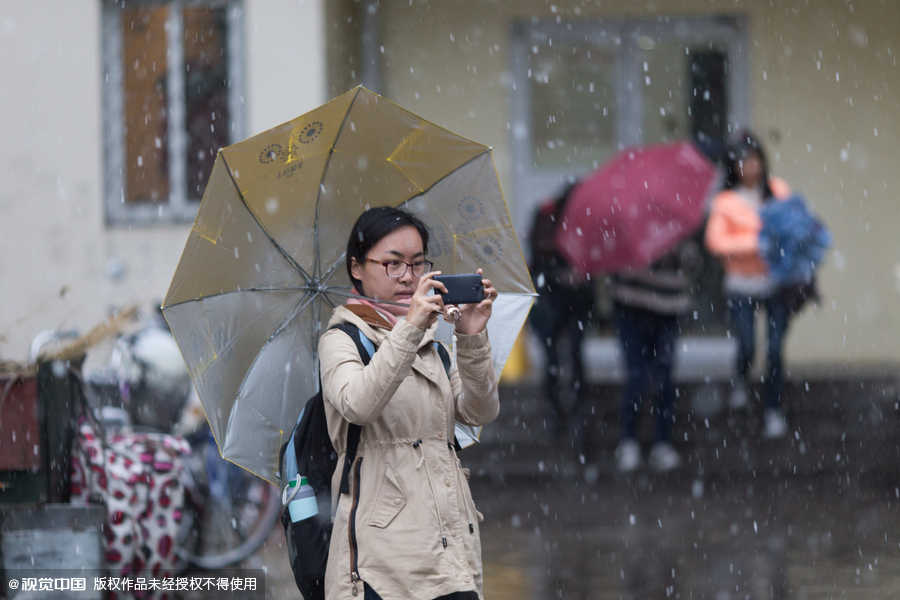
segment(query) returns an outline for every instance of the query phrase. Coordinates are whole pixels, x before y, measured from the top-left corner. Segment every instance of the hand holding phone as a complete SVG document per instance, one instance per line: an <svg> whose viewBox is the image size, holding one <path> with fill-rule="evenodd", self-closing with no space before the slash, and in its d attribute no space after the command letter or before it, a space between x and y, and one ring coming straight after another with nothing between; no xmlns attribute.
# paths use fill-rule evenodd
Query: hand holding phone
<svg viewBox="0 0 900 600"><path fill-rule="evenodd" d="M465 274L441 275L434 276L434 280L443 284L448 289L446 293L440 292L444 305L475 304L479 303L485 299L484 287L482 281L482 275L477 273L467 273Z"/></svg>
<svg viewBox="0 0 900 600"><path fill-rule="evenodd" d="M498 297L498 293L489 279L484 278L482 270L478 269L476 273L444 276L436 274L432 277L448 291L440 294L445 308L445 320L455 309L458 314L453 314L449 322L453 321L456 333L464 335L475 335L484 330L491 315L493 301Z"/></svg>

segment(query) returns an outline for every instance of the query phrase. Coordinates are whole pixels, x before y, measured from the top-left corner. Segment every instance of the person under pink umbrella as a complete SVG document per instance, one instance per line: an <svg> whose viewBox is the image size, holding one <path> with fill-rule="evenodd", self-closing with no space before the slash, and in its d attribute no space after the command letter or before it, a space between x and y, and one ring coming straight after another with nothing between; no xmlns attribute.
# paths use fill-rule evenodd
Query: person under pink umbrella
<svg viewBox="0 0 900 600"><path fill-rule="evenodd" d="M620 424L620 440L615 453L617 470L626 474L635 470L643 463L637 426L647 381L652 381L651 393L655 401L654 409L656 425L655 437L649 454L649 466L657 472L666 472L676 468L683 462L672 442L676 395L672 376L677 338L680 332L679 317L694 307L692 283L702 261L698 244L691 239L687 239L647 268L621 271L611 277L611 293L614 305L614 320L627 371L625 384L622 390L619 418Z"/></svg>
<svg viewBox="0 0 900 600"><path fill-rule="evenodd" d="M691 142L676 143L625 149L599 169L579 182L561 215L555 242L561 254L573 268L584 274L614 273L626 269L645 268L664 255L681 241L699 229L704 220L709 198L715 190L717 170Z"/></svg>
<svg viewBox="0 0 900 600"><path fill-rule="evenodd" d="M679 317L692 306L691 271L700 263L698 246L687 239L702 226L708 199L716 181L716 168L689 142L626 149L578 185L561 216L561 226L556 241L562 255L581 273L611 274L611 291L614 304L615 323L627 372L620 403L620 440L615 453L617 470L628 474L643 463L636 425L647 384L652 378L657 420L656 434L649 456L650 467L661 473L678 467L683 461L672 443L675 392L672 376Z"/></svg>

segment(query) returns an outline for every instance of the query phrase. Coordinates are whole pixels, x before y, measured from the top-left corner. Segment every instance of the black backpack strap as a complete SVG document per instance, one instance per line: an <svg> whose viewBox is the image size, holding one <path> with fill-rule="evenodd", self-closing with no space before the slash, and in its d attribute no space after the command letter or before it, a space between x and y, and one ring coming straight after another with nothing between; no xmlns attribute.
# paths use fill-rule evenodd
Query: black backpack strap
<svg viewBox="0 0 900 600"><path fill-rule="evenodd" d="M450 374L451 364L451 358L448 352L442 343L438 342L435 342L439 356L443 365L443 367L449 379Z"/></svg>
<svg viewBox="0 0 900 600"><path fill-rule="evenodd" d="M434 342L445 371L449 379L451 367L451 358L448 352L442 343L438 342ZM453 444L448 444L458 452L462 450L462 448L458 441L457 437L454 435Z"/></svg>
<svg viewBox="0 0 900 600"><path fill-rule="evenodd" d="M358 424L348 423L347 445L344 463L342 469L342 474L340 488L341 493L345 494L349 494L349 473L357 452L362 428ZM361 332L357 326L351 323L345 322L336 325L330 329L339 329L348 335L355 343L364 366L368 365L371 357L360 339Z"/></svg>

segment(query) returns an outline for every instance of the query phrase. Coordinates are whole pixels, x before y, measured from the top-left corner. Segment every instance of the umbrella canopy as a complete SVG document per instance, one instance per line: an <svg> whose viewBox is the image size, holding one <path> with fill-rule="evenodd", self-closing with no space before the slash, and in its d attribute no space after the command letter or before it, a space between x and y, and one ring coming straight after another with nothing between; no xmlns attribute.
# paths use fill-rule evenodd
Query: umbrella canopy
<svg viewBox="0 0 900 600"><path fill-rule="evenodd" d="M565 207L557 230L556 243L562 255L575 268L583 273L606 273L647 267L699 227L703 220L708 198L717 180L715 167L689 142L629 149L619 153L609 162L579 183Z"/></svg>
<svg viewBox="0 0 900 600"><path fill-rule="evenodd" d="M223 457L274 483L279 450L306 401L318 386L316 345L333 309L351 295L344 263L348 234L359 215L372 206L401 206L419 216L429 228L429 259L444 273L474 272L480 266L499 292L488 328L498 376L530 308L534 292L499 185L490 149L447 131L360 87L294 120L219 151L194 224L162 308L186 362ZM437 337L449 343L453 330L443 322Z"/></svg>

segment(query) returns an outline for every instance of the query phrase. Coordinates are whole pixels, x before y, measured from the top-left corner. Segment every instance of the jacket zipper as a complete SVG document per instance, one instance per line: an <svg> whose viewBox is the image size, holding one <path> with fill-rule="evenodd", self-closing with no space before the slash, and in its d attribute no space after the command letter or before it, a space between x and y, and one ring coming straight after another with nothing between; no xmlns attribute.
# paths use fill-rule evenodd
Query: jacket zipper
<svg viewBox="0 0 900 600"><path fill-rule="evenodd" d="M361 581L358 570L358 551L355 520L360 496L360 477L362 456L356 462L354 473L354 479L353 500L350 512L349 523L350 552L351 568L352 596L357 596L358 592L358 582Z"/></svg>

